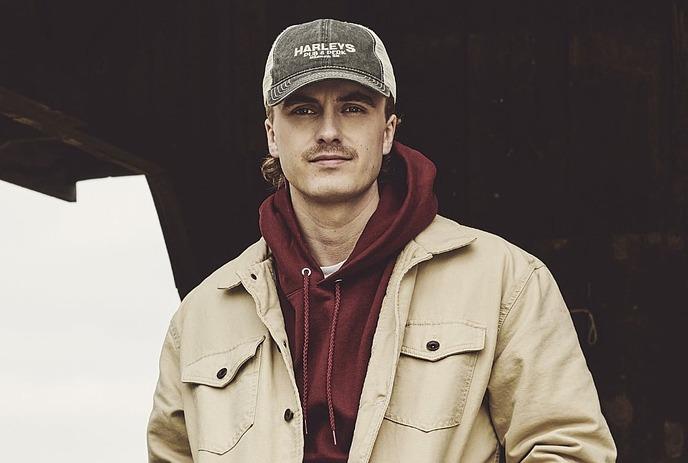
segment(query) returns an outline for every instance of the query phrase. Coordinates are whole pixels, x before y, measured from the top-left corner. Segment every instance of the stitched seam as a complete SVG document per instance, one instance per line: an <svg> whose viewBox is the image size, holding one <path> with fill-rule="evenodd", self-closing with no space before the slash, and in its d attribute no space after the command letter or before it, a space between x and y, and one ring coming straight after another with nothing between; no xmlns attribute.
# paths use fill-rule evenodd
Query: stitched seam
<svg viewBox="0 0 688 463"><path fill-rule="evenodd" d="M179 351L181 343L180 336L176 327L174 324L174 320L173 320L169 327L169 332L171 337L173 341L173 346L176 351Z"/></svg>
<svg viewBox="0 0 688 463"><path fill-rule="evenodd" d="M410 268L398 276L396 280L392 281L391 278L387 288L393 287L396 288L398 284L399 288L401 283L403 276L412 268ZM399 262L400 268L404 269L408 262L412 261L412 255L409 255L403 263ZM371 347L371 353L370 357L372 358L374 354L377 350L378 345L374 344ZM387 291L383 299L387 298L389 294L388 295Z"/></svg>
<svg viewBox="0 0 688 463"><path fill-rule="evenodd" d="M373 42L373 53L378 61L378 64L380 68L380 75L382 76L382 80L384 83L384 71L382 63L380 59L375 52L376 50L376 42L375 38L371 32L364 27L365 32L370 36Z"/></svg>
<svg viewBox="0 0 688 463"><path fill-rule="evenodd" d="M486 328L485 326L479 323L468 320L455 321L451 322L438 322L418 320L410 320L406 322L406 326L430 326L443 325L441 326L450 325L464 325L476 328L485 330Z"/></svg>
<svg viewBox="0 0 688 463"><path fill-rule="evenodd" d="M193 375L184 377L186 382L203 381L203 385L209 385L212 387L216 387L223 388L228 384L233 381L237 371L245 364L251 359L255 357L255 356L247 358L236 370L235 374L229 377L229 379L217 380L213 377L201 376ZM245 375L248 377L252 375L258 373L251 373L251 375Z"/></svg>
<svg viewBox="0 0 688 463"><path fill-rule="evenodd" d="M430 354L424 351L404 346L401 347L401 352L409 354L415 354L420 357L424 359L435 359L439 360L444 357L460 353L451 351L454 349L473 348L477 350L481 350L484 347L480 344L473 342L466 342L466 343L454 345L446 348L440 353L435 353L436 357L432 357L433 354ZM469 351L463 351L466 352L471 352Z"/></svg>
<svg viewBox="0 0 688 463"><path fill-rule="evenodd" d="M192 362L185 365L185 368L195 364L204 359L212 356L227 353L234 350L239 347L245 345L253 343L258 343L259 340L264 340L265 336L262 335L258 338L256 338L249 341L244 342L237 344L230 348L226 350L209 353L200 357Z"/></svg>
<svg viewBox="0 0 688 463"><path fill-rule="evenodd" d="M470 374L466 378L464 384L464 388L462 392L461 403L456 405L456 407L460 407L460 412L458 418L459 424L463 420L463 416L465 412L466 405L467 399L470 389L475 372L476 367L478 358L478 354L474 354L473 357L470 368Z"/></svg>
<svg viewBox="0 0 688 463"><path fill-rule="evenodd" d="M362 446L365 450L363 453L363 461L369 461L373 449L375 438L378 434L384 418L386 410L389 406L391 398L396 372L398 366L399 356L395 356L397 364L388 378L388 382L391 386L383 401L385 407L375 413L374 421L378 424L370 429ZM408 264L413 261L413 253L409 253L403 266L395 286L394 303L395 331L396 339L400 339L401 333L397 331L399 322L399 294L404 276L415 266L419 265L423 262L432 259L432 255L427 256L410 266Z"/></svg>
<svg viewBox="0 0 688 463"><path fill-rule="evenodd" d="M297 385L296 385L295 380L292 384L292 390L294 394L297 404L299 404L299 411L301 415L302 423L303 426L303 411L301 405L300 397ZM262 311L258 310L257 312L258 316L267 328L271 336L275 331L274 327L270 324ZM281 348L280 351L286 364L287 362L287 358L290 354ZM251 295L258 309L258 303L257 299ZM290 380L292 376L294 375L290 375Z"/></svg>
<svg viewBox="0 0 688 463"><path fill-rule="evenodd" d="M506 304L501 305L497 330L497 333L499 333L504 322L511 310L524 292L525 288L536 270L541 267L535 267L532 263L528 272L524 277L508 299Z"/></svg>
<svg viewBox="0 0 688 463"><path fill-rule="evenodd" d="M330 20L326 19L322 21L322 30L323 38L322 42L328 43L331 41L329 32ZM325 58L329 64L331 62L332 58L331 56Z"/></svg>
<svg viewBox="0 0 688 463"><path fill-rule="evenodd" d="M420 424L411 422L404 418L398 415L391 413L386 413L385 416L386 419L393 421L397 423L425 431L430 431L438 429L442 427L452 427L460 424L461 418L454 418L443 420L439 420L430 424L426 424L422 423Z"/></svg>
<svg viewBox="0 0 688 463"><path fill-rule="evenodd" d="M352 71L370 78L377 82L379 82L384 85L376 76L365 71L358 69L345 66L337 65L327 65L323 66L307 69L291 75L281 80L273 85L271 92L276 87L287 81L295 78L303 74L311 73L318 70L335 69L343 70Z"/></svg>

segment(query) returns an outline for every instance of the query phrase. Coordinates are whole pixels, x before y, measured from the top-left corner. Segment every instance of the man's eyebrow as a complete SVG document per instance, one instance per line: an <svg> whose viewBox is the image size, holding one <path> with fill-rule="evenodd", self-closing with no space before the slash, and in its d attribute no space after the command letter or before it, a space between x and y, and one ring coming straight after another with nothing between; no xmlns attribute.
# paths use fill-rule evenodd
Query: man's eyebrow
<svg viewBox="0 0 688 463"><path fill-rule="evenodd" d="M369 94L359 91L354 91L347 94L337 98L337 102L349 102L354 101L364 103L372 107L377 107L373 99Z"/></svg>
<svg viewBox="0 0 688 463"><path fill-rule="evenodd" d="M355 90L339 97L335 100L338 102L358 102L366 104L372 107L376 107L374 99L368 94L361 91ZM309 104L319 104L319 102L316 98L300 93L295 93L285 98L283 102L283 107L288 107L300 104L308 103Z"/></svg>
<svg viewBox="0 0 688 463"><path fill-rule="evenodd" d="M283 107L287 107L305 103L316 104L320 102L317 99L300 93L296 93L286 97L283 102Z"/></svg>

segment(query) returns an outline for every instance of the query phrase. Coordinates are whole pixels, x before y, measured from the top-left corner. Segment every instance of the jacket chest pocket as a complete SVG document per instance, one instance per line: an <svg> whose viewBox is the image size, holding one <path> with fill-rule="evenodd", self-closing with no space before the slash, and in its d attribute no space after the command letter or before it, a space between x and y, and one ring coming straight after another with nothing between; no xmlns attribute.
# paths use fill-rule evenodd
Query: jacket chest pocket
<svg viewBox="0 0 688 463"><path fill-rule="evenodd" d="M183 367L181 374L181 381L189 385L194 411L186 411L187 427L194 426L197 434L198 450L219 454L224 454L233 448L254 422L256 409L260 360L259 349L265 338L264 335L237 345L229 350L205 355Z"/></svg>
<svg viewBox="0 0 688 463"><path fill-rule="evenodd" d="M384 418L393 422L418 429L427 432L460 424L479 352L484 348L486 328L478 324L468 321L445 322L441 323L415 320L407 322L390 402Z"/></svg>

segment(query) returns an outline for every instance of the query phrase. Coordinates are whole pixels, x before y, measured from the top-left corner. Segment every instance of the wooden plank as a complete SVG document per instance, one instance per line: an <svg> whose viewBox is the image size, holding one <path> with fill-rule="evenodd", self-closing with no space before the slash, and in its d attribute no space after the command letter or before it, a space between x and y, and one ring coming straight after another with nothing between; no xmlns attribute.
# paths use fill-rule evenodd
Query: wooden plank
<svg viewBox="0 0 688 463"><path fill-rule="evenodd" d="M106 165L114 165L111 175L121 175L126 172L146 175L148 180L161 224L177 287L182 297L198 283L198 274L194 257L191 251L184 221L179 209L179 203L167 174L154 163L136 156L111 144L78 130L83 124L70 117L8 90L0 86L0 113L16 122L29 126L47 135L45 140L59 142L92 156ZM76 201L74 182L81 178L77 172L60 172L70 177L61 182L55 182L49 191L46 186L34 185L33 190L51 192L66 200ZM23 185L31 187L32 183L43 178L36 173L19 177ZM0 150L8 150L16 144L11 140L0 146ZM98 171L100 176L108 175L107 168L93 170L91 165L92 172ZM36 144L39 140L29 140L26 142Z"/></svg>
<svg viewBox="0 0 688 463"><path fill-rule="evenodd" d="M76 129L82 125L74 119L32 100L17 94L3 87L0 87L0 113L16 122L30 126L50 137L59 139L64 143L72 146L92 155L100 160L118 165L129 170L134 174L156 173L161 169L154 164L131 154L126 151Z"/></svg>

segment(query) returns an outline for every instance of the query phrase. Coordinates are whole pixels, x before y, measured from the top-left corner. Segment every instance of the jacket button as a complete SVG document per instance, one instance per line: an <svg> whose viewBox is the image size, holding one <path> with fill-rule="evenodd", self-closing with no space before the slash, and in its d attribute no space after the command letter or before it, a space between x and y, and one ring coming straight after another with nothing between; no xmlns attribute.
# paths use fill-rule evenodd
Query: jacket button
<svg viewBox="0 0 688 463"><path fill-rule="evenodd" d="M292 420L294 415L291 409L287 408L284 413L284 420L288 422Z"/></svg>
<svg viewBox="0 0 688 463"><path fill-rule="evenodd" d="M222 379L226 376L227 372L227 370L226 368L222 368L217 372L216 376L218 379Z"/></svg>
<svg viewBox="0 0 688 463"><path fill-rule="evenodd" d="M439 349L440 345L440 343L439 342L435 340L432 340L428 342L427 341L426 348L431 351L436 351Z"/></svg>

